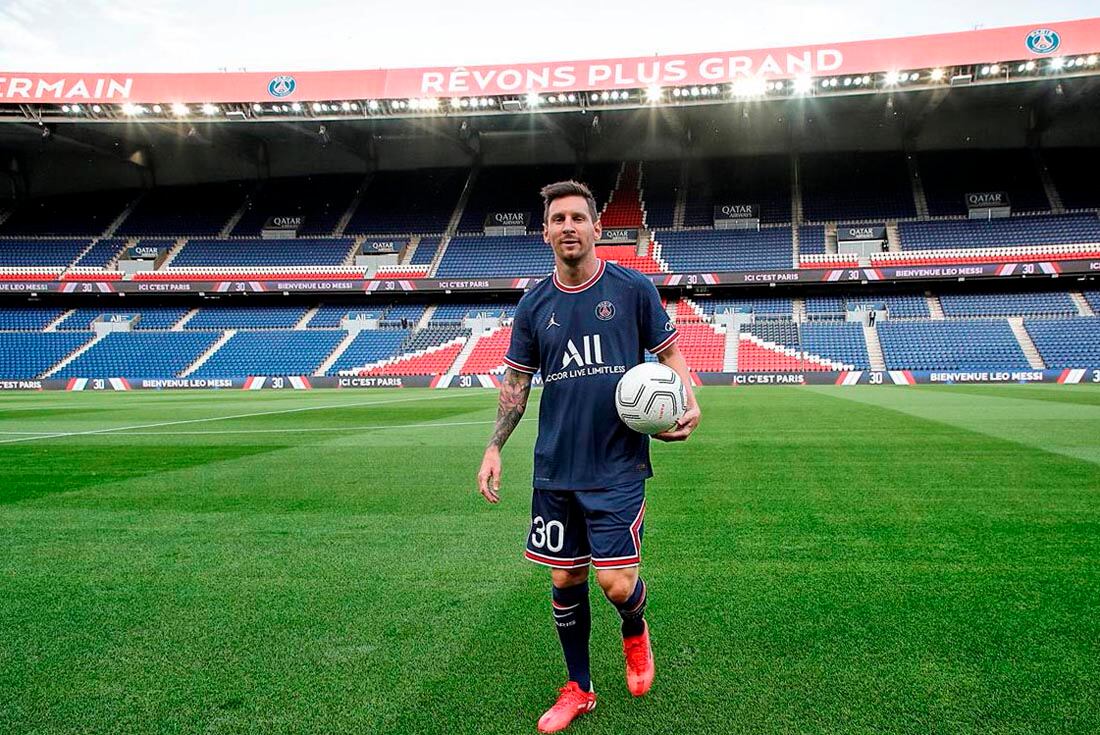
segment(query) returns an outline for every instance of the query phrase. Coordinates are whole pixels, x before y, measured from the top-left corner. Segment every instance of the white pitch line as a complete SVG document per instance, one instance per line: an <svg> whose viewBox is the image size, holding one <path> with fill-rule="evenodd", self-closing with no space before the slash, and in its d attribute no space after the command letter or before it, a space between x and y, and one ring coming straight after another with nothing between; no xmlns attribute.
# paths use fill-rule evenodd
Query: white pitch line
<svg viewBox="0 0 1100 735"><path fill-rule="evenodd" d="M191 436L255 434L348 432L383 429L427 428L484 425L494 425L495 420L477 421L383 425L372 425L337 427L323 427L268 429L217 430L197 431L127 431L119 430L110 432L115 436ZM0 431L0 435L31 436L53 436L47 432L20 432Z"/></svg>
<svg viewBox="0 0 1100 735"><path fill-rule="evenodd" d="M429 396L402 398L392 400L311 406L250 413L153 423L71 432L60 432L7 439L0 439L0 444L18 443L46 439L104 434L170 426L248 418L262 416L294 413L337 408L348 408L430 400L437 400L448 397L452 398L457 397L450 395ZM463 391L462 395L484 396L484 393L476 391Z"/></svg>

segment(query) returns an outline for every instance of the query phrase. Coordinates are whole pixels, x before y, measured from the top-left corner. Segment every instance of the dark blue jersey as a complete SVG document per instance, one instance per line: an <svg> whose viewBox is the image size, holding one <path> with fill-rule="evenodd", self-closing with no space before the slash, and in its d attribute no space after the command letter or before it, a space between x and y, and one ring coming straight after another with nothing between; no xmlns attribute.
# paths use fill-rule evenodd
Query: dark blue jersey
<svg viewBox="0 0 1100 735"><path fill-rule="evenodd" d="M562 285L555 276L544 279L522 297L516 310L510 346L504 361L510 368L531 374L541 370L544 387L540 404L539 427L535 450L533 487L548 490L587 490L607 488L652 476L647 436L632 431L618 417L614 399L617 382L627 370L643 362L645 351L659 352L674 343L678 335L652 282L635 271L601 260L594 277L577 287Z"/></svg>

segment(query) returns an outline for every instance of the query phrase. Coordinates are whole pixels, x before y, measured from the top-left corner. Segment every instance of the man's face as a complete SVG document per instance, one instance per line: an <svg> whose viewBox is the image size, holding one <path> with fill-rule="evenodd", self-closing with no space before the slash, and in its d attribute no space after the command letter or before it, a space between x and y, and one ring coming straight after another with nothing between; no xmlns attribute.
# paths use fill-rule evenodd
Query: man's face
<svg viewBox="0 0 1100 735"><path fill-rule="evenodd" d="M544 241L551 246L557 259L567 264L578 264L591 253L601 233L601 226L591 218L586 199L580 196L566 196L551 201L543 233Z"/></svg>

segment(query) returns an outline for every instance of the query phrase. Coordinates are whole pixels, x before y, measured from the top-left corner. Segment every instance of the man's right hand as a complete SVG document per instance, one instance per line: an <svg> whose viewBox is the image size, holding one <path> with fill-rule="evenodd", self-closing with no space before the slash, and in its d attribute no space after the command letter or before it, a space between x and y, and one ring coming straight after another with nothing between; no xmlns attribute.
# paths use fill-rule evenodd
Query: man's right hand
<svg viewBox="0 0 1100 735"><path fill-rule="evenodd" d="M487 501L494 504L499 502L499 494L501 471L501 461L499 449L494 446L490 446L485 451L481 467L478 476L479 491Z"/></svg>

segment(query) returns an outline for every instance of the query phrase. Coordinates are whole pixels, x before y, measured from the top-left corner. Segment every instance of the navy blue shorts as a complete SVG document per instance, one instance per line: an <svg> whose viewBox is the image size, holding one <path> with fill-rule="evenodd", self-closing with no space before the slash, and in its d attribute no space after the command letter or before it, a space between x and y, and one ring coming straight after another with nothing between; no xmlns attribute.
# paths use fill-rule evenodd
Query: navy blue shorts
<svg viewBox="0 0 1100 735"><path fill-rule="evenodd" d="M534 489L532 498L531 525L527 539L525 555L529 561L555 568L568 569L583 568L591 564L599 570L639 566L645 513L644 480L631 483L601 490L579 491L559 491Z"/></svg>

